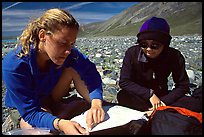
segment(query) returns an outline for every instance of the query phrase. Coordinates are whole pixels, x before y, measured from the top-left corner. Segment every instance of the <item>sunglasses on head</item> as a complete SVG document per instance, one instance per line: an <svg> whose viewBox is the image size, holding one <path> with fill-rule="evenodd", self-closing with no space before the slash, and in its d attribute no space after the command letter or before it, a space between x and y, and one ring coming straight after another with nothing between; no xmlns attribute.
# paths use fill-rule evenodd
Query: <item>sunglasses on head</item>
<svg viewBox="0 0 204 137"><path fill-rule="evenodd" d="M160 48L162 46L158 43L154 43L154 42L149 46L148 43L144 42L140 42L139 45L141 48L145 48L145 49L149 47L149 48L156 50Z"/></svg>

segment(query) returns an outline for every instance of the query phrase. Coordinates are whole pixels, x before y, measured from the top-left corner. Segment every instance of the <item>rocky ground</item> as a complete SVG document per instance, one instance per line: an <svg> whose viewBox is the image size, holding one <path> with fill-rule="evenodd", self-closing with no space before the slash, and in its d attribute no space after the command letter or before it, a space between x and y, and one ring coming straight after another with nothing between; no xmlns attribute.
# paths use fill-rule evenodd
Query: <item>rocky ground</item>
<svg viewBox="0 0 204 137"><path fill-rule="evenodd" d="M91 61L95 63L100 74L103 82L103 87L104 91L103 95L105 100L109 102L117 103L116 94L120 89L118 84L120 73L120 69L122 65L124 54L127 48L133 45L136 41L136 37L130 36L132 37L112 37L90 38L78 38L76 42L78 49L83 53L88 56ZM191 78L191 83L198 85L202 85L202 36L193 35L195 36L174 36L170 46L180 50L184 56L186 61L186 68ZM2 80L2 131L8 131L17 128L10 123L9 119L8 108L4 104L5 86ZM14 43L2 43L2 58L14 47ZM169 76L169 89L171 89L173 85L173 80Z"/></svg>

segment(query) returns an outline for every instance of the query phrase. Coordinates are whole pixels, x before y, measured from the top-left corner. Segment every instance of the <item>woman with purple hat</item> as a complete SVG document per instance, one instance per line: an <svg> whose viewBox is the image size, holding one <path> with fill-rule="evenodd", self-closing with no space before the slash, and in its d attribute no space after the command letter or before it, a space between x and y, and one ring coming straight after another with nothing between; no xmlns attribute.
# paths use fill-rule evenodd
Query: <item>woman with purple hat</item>
<svg viewBox="0 0 204 137"><path fill-rule="evenodd" d="M127 49L123 62L121 70L119 84L122 90L118 92L117 98L120 105L126 106L137 110L144 111L152 111L161 106L172 105L187 93L189 89L189 79L185 69L185 60L182 54L176 49L169 47L171 39L170 31L170 27L165 19L156 17L153 17L145 21L137 35L137 44ZM176 87L171 90L168 90L168 77L169 77L171 73Z"/></svg>

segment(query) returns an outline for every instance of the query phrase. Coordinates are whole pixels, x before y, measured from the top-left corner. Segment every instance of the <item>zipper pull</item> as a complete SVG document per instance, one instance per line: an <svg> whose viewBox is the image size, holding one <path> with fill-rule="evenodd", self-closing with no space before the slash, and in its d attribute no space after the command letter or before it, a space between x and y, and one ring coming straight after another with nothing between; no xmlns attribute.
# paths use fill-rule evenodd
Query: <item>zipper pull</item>
<svg viewBox="0 0 204 137"><path fill-rule="evenodd" d="M152 76L154 80L155 78L155 72L153 72L153 76Z"/></svg>

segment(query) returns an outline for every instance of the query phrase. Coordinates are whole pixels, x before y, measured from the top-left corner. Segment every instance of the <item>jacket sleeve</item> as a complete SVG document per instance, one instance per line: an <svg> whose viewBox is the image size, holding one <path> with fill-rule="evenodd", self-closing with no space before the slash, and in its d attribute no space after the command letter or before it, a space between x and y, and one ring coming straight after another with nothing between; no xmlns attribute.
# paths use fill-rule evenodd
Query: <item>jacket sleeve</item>
<svg viewBox="0 0 204 137"><path fill-rule="evenodd" d="M29 71L29 67L25 63L21 63L18 68L13 71L9 71L8 67L10 67L11 63L7 63L10 61L6 61L8 62L3 64L2 75L4 83L6 87L7 93L6 91L5 104L9 107L16 108L19 112L22 118L34 127L42 127L47 128L51 130L55 130L53 124L53 122L56 117L47 112L43 112L40 107L38 99L36 95L36 91L32 88L32 77L30 72Z"/></svg>
<svg viewBox="0 0 204 137"><path fill-rule="evenodd" d="M102 92L103 94L102 86L102 82L101 77L99 73L96 68L95 64L88 59L88 57L81 53L78 49L74 48L72 51L72 54L69 60L67 60L66 67L70 66L74 68L79 74L81 78L85 83L88 88L89 92L90 99L98 99L103 100ZM73 60L74 58L74 62Z"/></svg>
<svg viewBox="0 0 204 137"><path fill-rule="evenodd" d="M189 91L189 80L185 67L185 60L182 54L178 51L176 52L178 53L173 56L175 57L173 61L174 64L171 66L173 66L172 73L173 80L175 84L175 88L174 88L165 96L161 97L161 99L166 105L170 105L183 96Z"/></svg>
<svg viewBox="0 0 204 137"><path fill-rule="evenodd" d="M136 52L134 52L130 51L134 49L129 48L125 53L125 57L124 58L122 67L120 72L120 76L119 85L121 89L133 94L137 95L138 96L142 97L147 100L150 98L151 94L151 93L150 89L144 87L133 81L132 78L133 77L131 73L134 71L132 71L133 67L133 61L134 63L133 59L137 59L138 54L137 56ZM134 54L131 54L132 53Z"/></svg>

